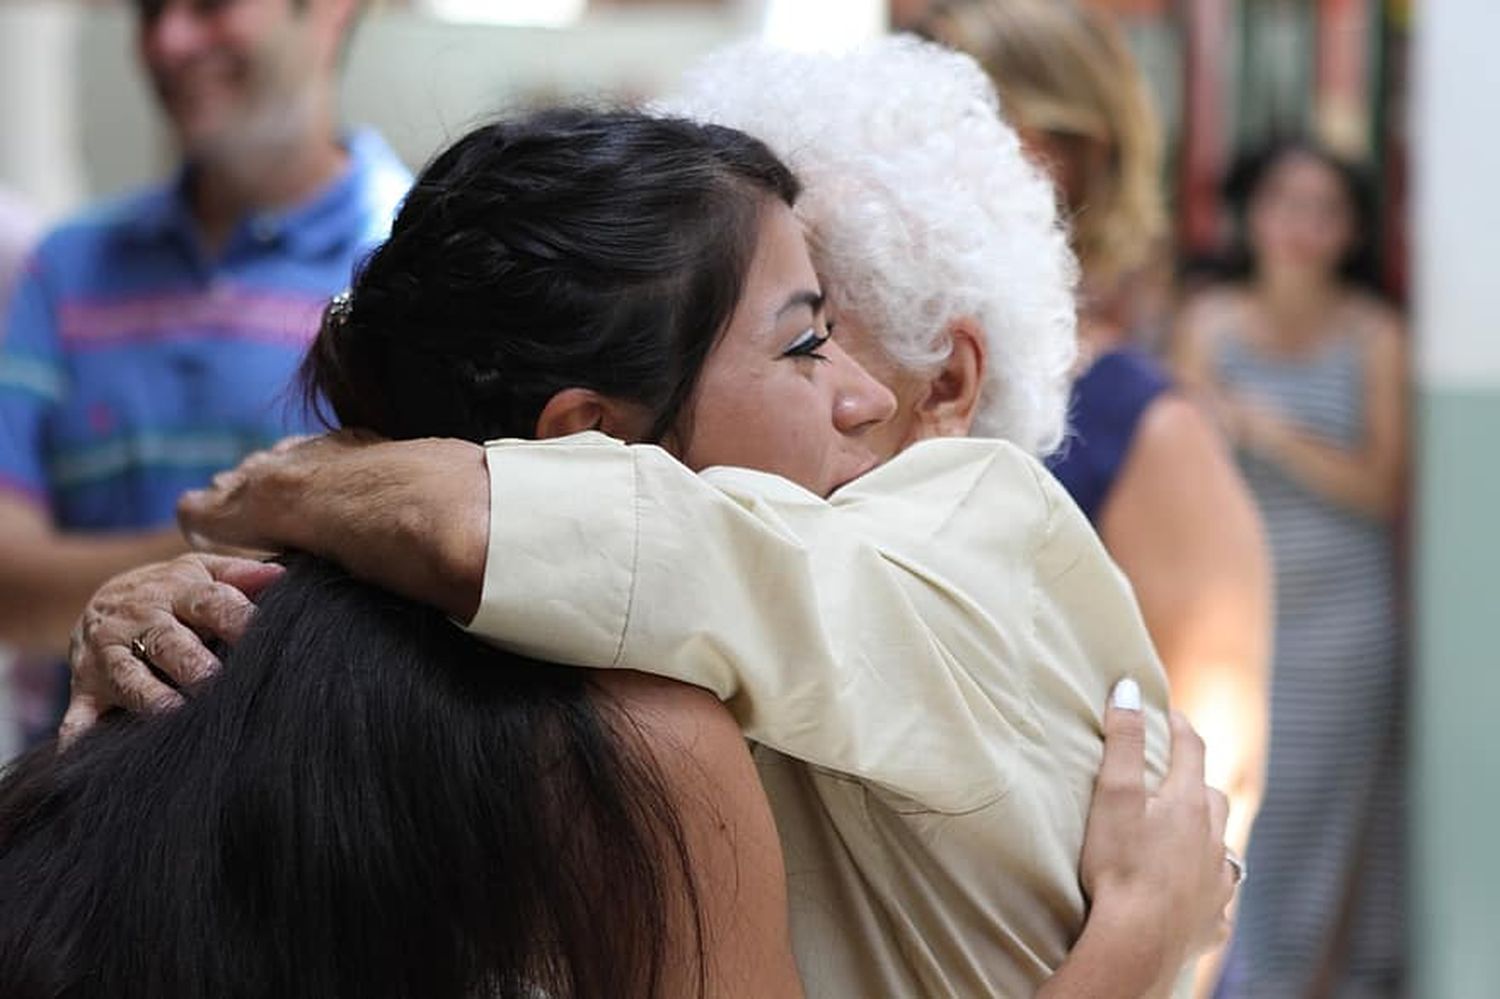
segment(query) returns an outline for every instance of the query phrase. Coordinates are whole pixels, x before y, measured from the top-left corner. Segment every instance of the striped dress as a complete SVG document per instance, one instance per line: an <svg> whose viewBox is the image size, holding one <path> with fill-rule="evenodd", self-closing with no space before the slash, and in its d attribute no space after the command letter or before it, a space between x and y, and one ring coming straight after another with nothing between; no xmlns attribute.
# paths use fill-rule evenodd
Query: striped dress
<svg viewBox="0 0 1500 999"><path fill-rule="evenodd" d="M1224 993L1234 997L1292 999L1309 994L1334 954L1327 994L1350 997L1397 995L1403 970L1400 641L1392 533L1389 527L1329 502L1266 460L1240 453L1241 467L1265 518L1276 569L1277 620L1271 689L1271 730L1265 798L1252 834L1236 939ZM1365 386L1362 338L1345 333L1310 354L1293 358L1265 356L1231 334L1218 343L1217 377L1227 390L1271 406L1297 425L1340 446L1356 447L1363 436Z"/></svg>

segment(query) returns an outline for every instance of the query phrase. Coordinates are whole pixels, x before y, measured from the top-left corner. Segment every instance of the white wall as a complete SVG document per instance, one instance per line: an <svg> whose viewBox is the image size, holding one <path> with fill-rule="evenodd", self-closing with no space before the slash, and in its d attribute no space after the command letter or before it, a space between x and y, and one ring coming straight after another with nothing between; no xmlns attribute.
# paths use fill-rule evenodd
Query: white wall
<svg viewBox="0 0 1500 999"><path fill-rule="evenodd" d="M1442 0L1419 5L1413 134L1415 138L1417 309L1415 640L1413 732L1414 892L1411 908L1417 973L1410 994L1448 999L1487 999L1496 995L1500 974L1496 904L1500 896L1500 855L1495 846L1500 823L1500 741L1494 720L1500 701L1500 648L1495 615L1500 605L1500 133L1494 125L1500 105L1500 62L1493 49L1500 32L1500 5L1493 0Z"/></svg>
<svg viewBox="0 0 1500 999"><path fill-rule="evenodd" d="M84 13L69 4L34 2L0 6L0 145L0 181L21 193L37 208L50 216L71 206L83 193L86 183L77 152L80 104L77 92L75 40L84 24Z"/></svg>
<svg viewBox="0 0 1500 999"><path fill-rule="evenodd" d="M1415 252L1420 329L1418 371L1425 387L1500 389L1500 128L1500 62L1494 46L1500 37L1500 4L1492 0L1443 0L1419 6L1412 129L1416 143L1415 198L1417 233Z"/></svg>

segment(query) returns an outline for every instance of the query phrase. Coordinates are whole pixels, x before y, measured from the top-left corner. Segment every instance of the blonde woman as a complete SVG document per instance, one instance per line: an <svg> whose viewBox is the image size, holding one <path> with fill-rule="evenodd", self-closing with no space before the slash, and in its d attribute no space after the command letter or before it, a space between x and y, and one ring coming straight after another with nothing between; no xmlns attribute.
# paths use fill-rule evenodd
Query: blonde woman
<svg viewBox="0 0 1500 999"><path fill-rule="evenodd" d="M918 33L974 56L998 88L1004 114L1016 126L1028 154L1048 170L1071 222L1073 244L1082 268L1079 326L1081 355L1073 388L1070 436L1047 463L1095 524L1108 550L1130 579L1169 676L1174 701L1204 732L1211 746L1210 775L1235 802L1230 842L1243 847L1259 797L1265 748L1265 690L1271 615L1268 559L1261 526L1250 495L1208 420L1175 389L1163 368L1133 344L1132 293L1164 236L1160 133L1143 78L1116 26L1103 15L1067 0L947 0L931 7ZM944 180L936 164L925 181L936 189Z"/></svg>

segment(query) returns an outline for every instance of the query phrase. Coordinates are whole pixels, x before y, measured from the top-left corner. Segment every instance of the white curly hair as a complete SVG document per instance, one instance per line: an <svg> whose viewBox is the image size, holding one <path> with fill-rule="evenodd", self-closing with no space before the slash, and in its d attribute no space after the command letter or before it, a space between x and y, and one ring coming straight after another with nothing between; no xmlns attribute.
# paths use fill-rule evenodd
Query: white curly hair
<svg viewBox="0 0 1500 999"><path fill-rule="evenodd" d="M1001 119L998 98L985 72L969 57L912 37L887 37L838 55L808 55L742 43L715 53L686 77L681 93L662 104L663 111L740 129L766 142L798 175L805 187L797 207L835 316L857 317L901 368L925 377L935 373L951 352L950 325L962 319L975 323L988 341L988 365L973 433L1003 438L1038 456L1052 451L1062 439L1072 367L1077 353L1074 290L1078 273L1049 180L1024 157L1017 134Z"/></svg>

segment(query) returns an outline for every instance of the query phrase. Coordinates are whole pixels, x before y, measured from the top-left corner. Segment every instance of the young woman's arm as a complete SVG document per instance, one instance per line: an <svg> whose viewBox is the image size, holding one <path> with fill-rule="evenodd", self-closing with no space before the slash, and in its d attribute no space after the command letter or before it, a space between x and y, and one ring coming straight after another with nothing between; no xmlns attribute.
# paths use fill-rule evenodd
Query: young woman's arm
<svg viewBox="0 0 1500 999"><path fill-rule="evenodd" d="M1384 315L1370 322L1362 333L1365 378L1363 439L1350 448L1303 430L1266 406L1249 401L1238 403L1231 426L1243 447L1280 466L1285 472L1330 501L1375 520L1388 521L1397 514L1402 496L1406 457L1406 368L1404 336L1395 317Z"/></svg>
<svg viewBox="0 0 1500 999"><path fill-rule="evenodd" d="M1037 993L1037 999L1155 999L1171 995L1189 960L1228 939L1227 909L1239 876L1226 858L1223 838L1228 805L1223 795L1204 784L1204 744L1184 717L1174 713L1172 720L1172 759L1169 774L1155 795L1145 791L1145 729L1140 711L1125 708L1118 697L1105 715L1105 750L1090 812L1080 874L1091 903L1085 930L1061 968Z"/></svg>
<svg viewBox="0 0 1500 999"><path fill-rule="evenodd" d="M1217 382L1213 370L1213 327L1227 318L1235 305L1227 295L1210 293L1184 310L1175 335L1173 364L1182 383L1200 393L1225 432L1237 445L1281 466L1287 473L1327 499L1377 520L1388 520L1396 514L1402 495L1406 463L1407 377L1406 340L1399 318L1388 308L1371 302L1358 306L1357 322L1361 331L1365 378L1363 438L1353 447L1344 447L1301 429L1264 404L1233 395Z"/></svg>
<svg viewBox="0 0 1500 999"><path fill-rule="evenodd" d="M623 708L645 748L654 758L684 833L697 901L706 996L725 999L796 998L803 994L791 948L783 858L774 820L739 725L719 701L701 688L632 671L600 671L595 682ZM698 995L699 980L699 939L683 885L671 887L670 934L666 955L667 977L661 995Z"/></svg>

